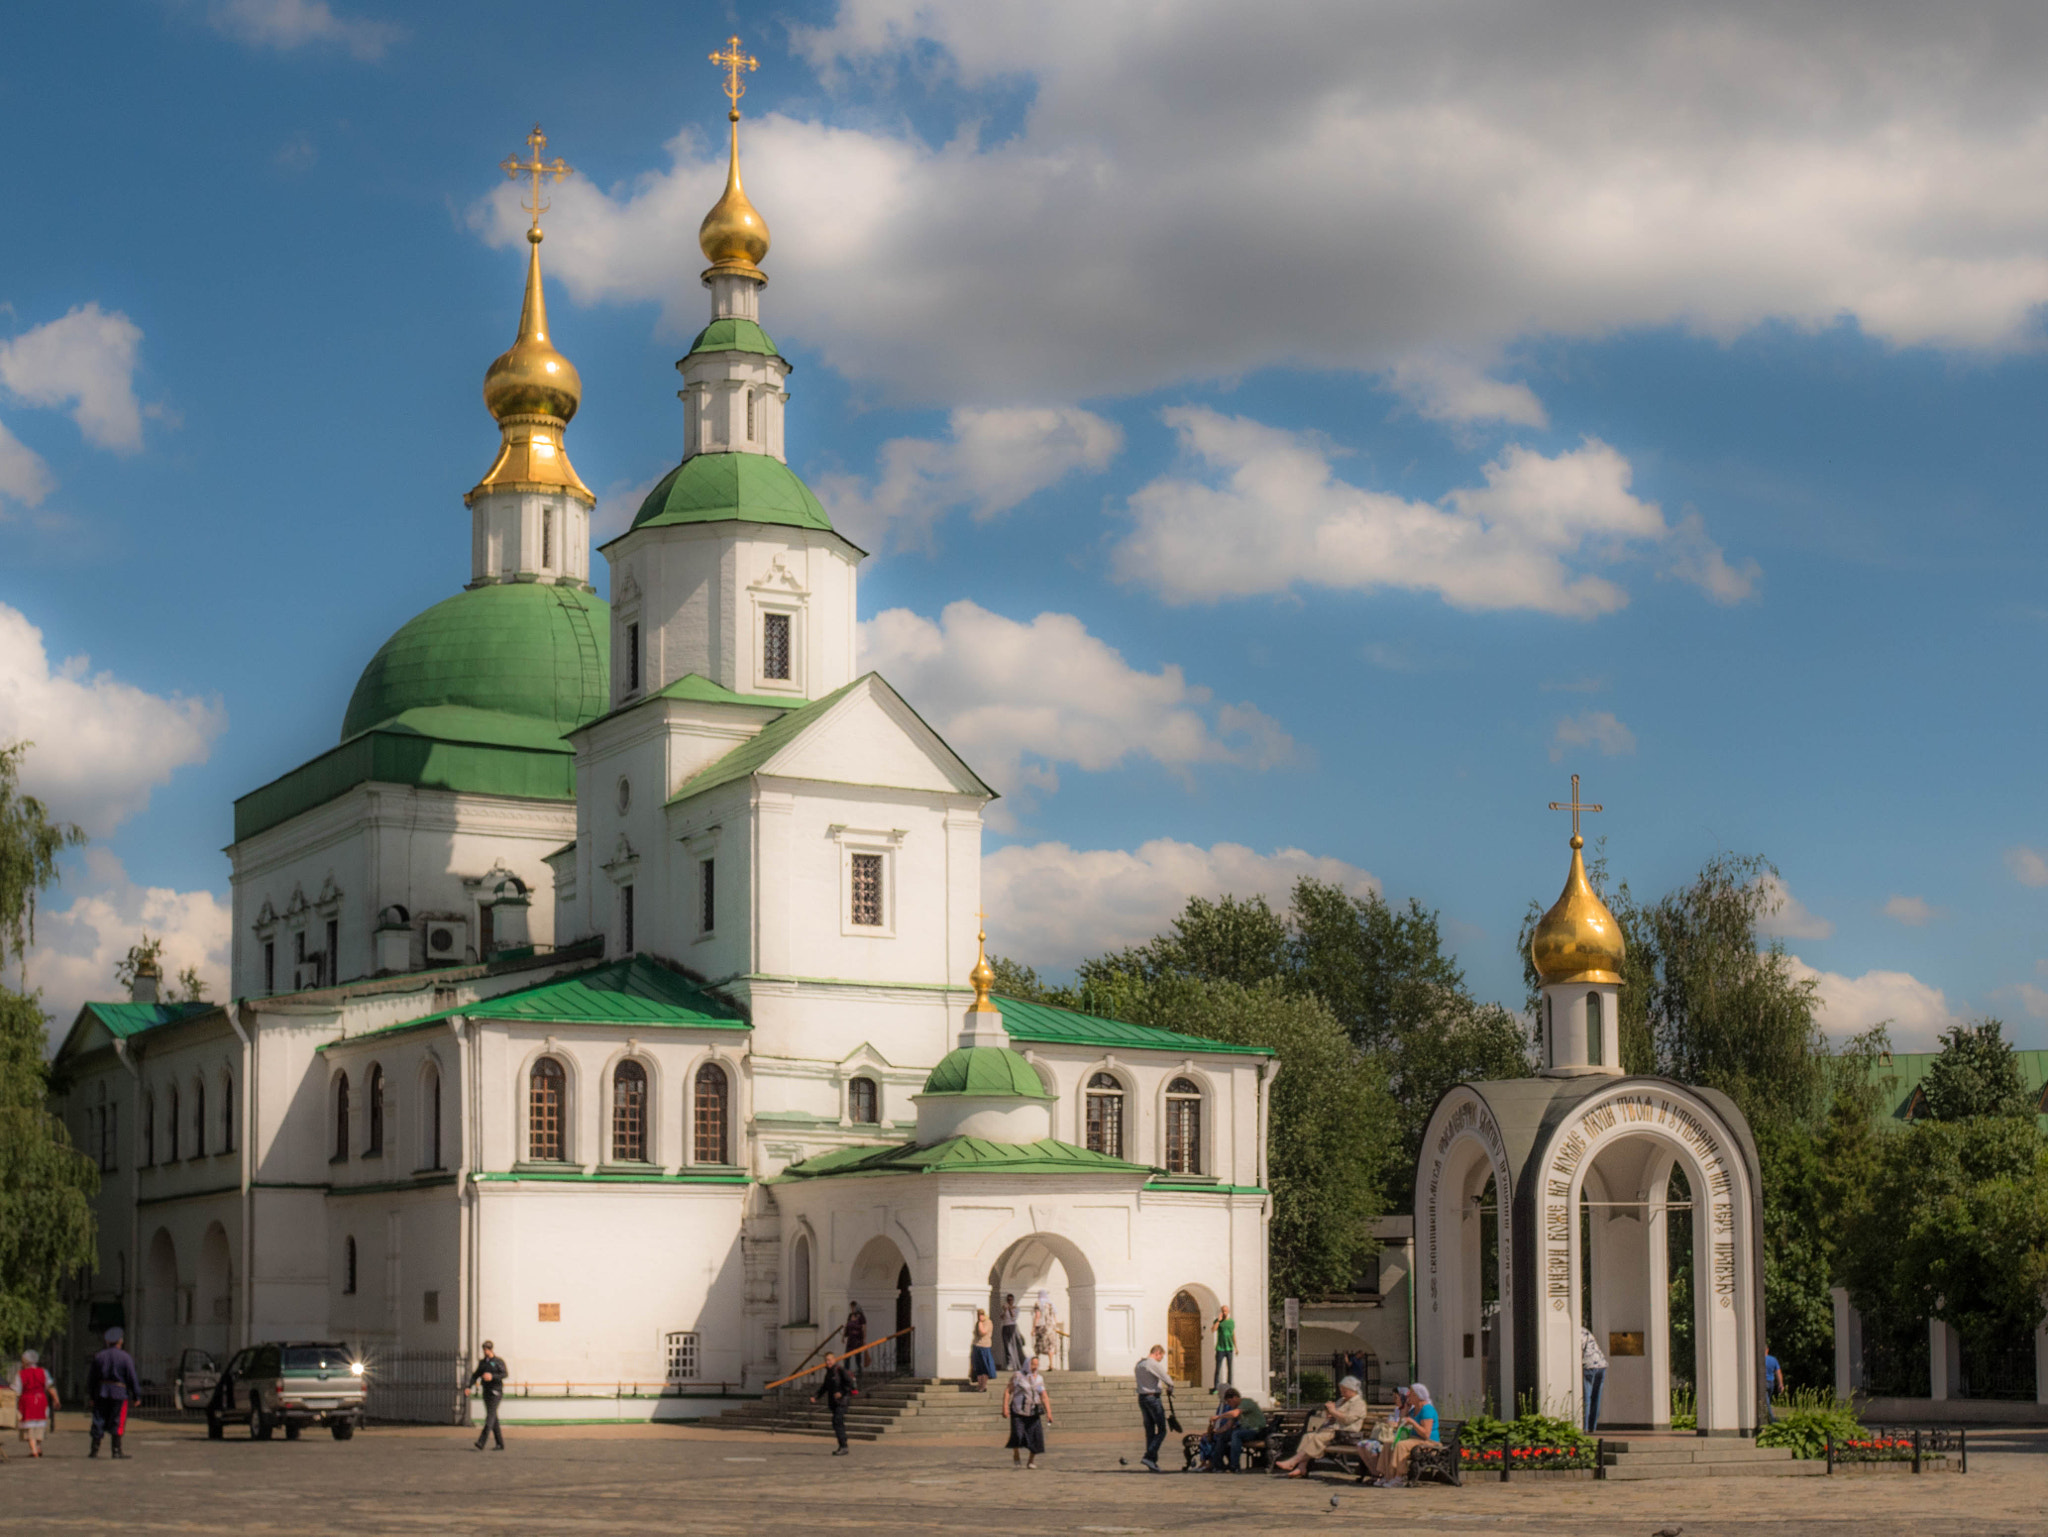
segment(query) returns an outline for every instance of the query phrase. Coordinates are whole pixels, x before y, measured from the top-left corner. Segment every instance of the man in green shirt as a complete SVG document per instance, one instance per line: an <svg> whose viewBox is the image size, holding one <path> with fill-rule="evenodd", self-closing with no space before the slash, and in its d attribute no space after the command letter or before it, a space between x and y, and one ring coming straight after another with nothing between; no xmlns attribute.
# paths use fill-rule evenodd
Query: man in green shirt
<svg viewBox="0 0 2048 1537"><path fill-rule="evenodd" d="M1215 1335L1214 1371L1211 1386L1217 1389L1234 1380L1235 1322L1227 1306L1220 1306L1211 1328Z"/></svg>
<svg viewBox="0 0 2048 1537"><path fill-rule="evenodd" d="M1244 1447L1264 1434L1267 1422L1260 1406L1231 1387L1224 1390L1216 1413L1201 1444L1200 1454L1206 1471L1221 1472L1226 1465L1232 1473L1239 1471Z"/></svg>

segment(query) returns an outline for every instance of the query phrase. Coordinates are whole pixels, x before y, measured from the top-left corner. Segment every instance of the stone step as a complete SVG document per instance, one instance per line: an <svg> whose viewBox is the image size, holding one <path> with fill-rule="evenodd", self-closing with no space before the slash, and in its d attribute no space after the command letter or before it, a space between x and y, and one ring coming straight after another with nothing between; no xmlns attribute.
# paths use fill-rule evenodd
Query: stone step
<svg viewBox="0 0 2048 1537"><path fill-rule="evenodd" d="M1678 1463L1631 1467L1626 1464L1608 1467L1604 1472L1607 1480L1636 1481L1659 1479L1725 1477L1794 1477L1825 1476L1827 1470L1824 1460L1791 1460L1780 1462L1727 1462Z"/></svg>
<svg viewBox="0 0 2048 1537"><path fill-rule="evenodd" d="M1610 1466L1625 1463L1644 1466L1689 1463L1754 1462L1774 1462L1794 1460L1789 1449L1756 1447L1745 1442L1736 1442L1719 1445L1707 1442L1695 1447L1668 1446L1658 1447L1619 1448L1610 1443L1606 1459Z"/></svg>

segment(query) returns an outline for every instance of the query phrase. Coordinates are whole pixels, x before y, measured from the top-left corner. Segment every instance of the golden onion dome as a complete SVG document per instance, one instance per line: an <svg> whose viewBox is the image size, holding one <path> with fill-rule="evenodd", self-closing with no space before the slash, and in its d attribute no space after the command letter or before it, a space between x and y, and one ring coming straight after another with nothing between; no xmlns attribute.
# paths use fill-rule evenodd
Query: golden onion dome
<svg viewBox="0 0 2048 1537"><path fill-rule="evenodd" d="M971 1008L975 1012L995 1012L996 1008L992 996L996 975L985 954L985 929L977 933L978 954L976 964L970 973L970 980L975 990L975 1001Z"/></svg>
<svg viewBox="0 0 2048 1537"><path fill-rule="evenodd" d="M1571 839L1572 857L1568 877L1560 897L1538 923L1531 945L1531 956L1543 986L1580 982L1620 985L1625 948L1618 923L1588 882L1582 856L1583 838L1575 833Z"/></svg>
<svg viewBox="0 0 2048 1537"><path fill-rule="evenodd" d="M737 147L737 127L741 114L735 109L730 112L731 138L728 181L721 197L707 214L700 227L700 248L714 267L758 274L758 263L768 254L771 237L764 219L747 198L742 186Z"/></svg>
<svg viewBox="0 0 2048 1537"><path fill-rule="evenodd" d="M565 423L574 416L580 403L581 385L578 370L550 343L538 252L543 233L537 227L527 232L532 251L518 334L514 344L488 367L482 392L488 409L502 425L510 417L542 415Z"/></svg>

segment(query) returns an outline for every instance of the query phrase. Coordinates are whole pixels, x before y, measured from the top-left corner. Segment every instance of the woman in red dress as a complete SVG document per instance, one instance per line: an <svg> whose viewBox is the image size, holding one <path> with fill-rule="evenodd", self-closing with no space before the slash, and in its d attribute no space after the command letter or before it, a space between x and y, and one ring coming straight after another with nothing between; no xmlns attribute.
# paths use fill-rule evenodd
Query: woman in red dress
<svg viewBox="0 0 2048 1537"><path fill-rule="evenodd" d="M20 1437L28 1443L32 1458L41 1458L43 1454L43 1438L48 1428L51 1410L57 1403L57 1394L45 1370L40 1367L38 1352L29 1350L23 1352L15 1383Z"/></svg>

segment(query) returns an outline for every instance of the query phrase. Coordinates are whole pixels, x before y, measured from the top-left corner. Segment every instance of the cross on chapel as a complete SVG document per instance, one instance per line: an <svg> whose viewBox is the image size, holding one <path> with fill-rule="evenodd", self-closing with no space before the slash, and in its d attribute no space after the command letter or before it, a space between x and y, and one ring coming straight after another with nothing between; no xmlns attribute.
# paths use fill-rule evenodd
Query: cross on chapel
<svg viewBox="0 0 2048 1537"><path fill-rule="evenodd" d="M1575 773L1571 776L1571 797L1568 803L1550 802L1547 808L1553 811L1569 811L1572 815L1572 835L1575 841L1581 838L1579 818L1581 812L1596 813L1604 811L1604 806L1596 803L1581 803L1580 798L1580 776Z"/></svg>
<svg viewBox="0 0 2048 1537"><path fill-rule="evenodd" d="M735 119L738 113L737 103L747 88L740 77L743 72L758 69L758 59L741 52L739 37L731 36L725 48L709 55L710 62L724 70L727 76L724 89L730 100Z"/></svg>
<svg viewBox="0 0 2048 1537"><path fill-rule="evenodd" d="M549 205L543 201L542 189L544 177L558 182L574 173L560 156L551 162L543 161L542 155L548 140L537 122L526 138L530 158L522 163L516 155L507 157L500 167L515 181L522 175L531 176L532 202L521 204L533 214L531 230L537 232L540 226L540 215Z"/></svg>

